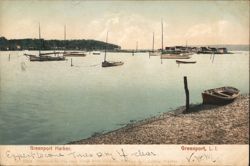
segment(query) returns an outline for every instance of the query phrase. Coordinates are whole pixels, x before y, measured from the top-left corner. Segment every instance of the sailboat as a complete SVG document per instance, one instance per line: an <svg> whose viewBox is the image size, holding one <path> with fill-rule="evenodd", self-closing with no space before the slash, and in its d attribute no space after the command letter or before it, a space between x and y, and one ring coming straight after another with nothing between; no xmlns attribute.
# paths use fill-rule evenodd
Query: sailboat
<svg viewBox="0 0 250 166"><path fill-rule="evenodd" d="M164 59L189 59L191 58L189 54L182 53L178 53L174 51L164 51L163 48L163 22L161 22L162 26L162 47L161 51L162 49L161 56L161 60Z"/></svg>
<svg viewBox="0 0 250 166"><path fill-rule="evenodd" d="M104 57L104 61L102 63L102 67L108 67L119 66L124 64L124 62L119 61L121 62L108 61L106 60L107 48L108 37L108 33L107 31L106 42L105 53Z"/></svg>
<svg viewBox="0 0 250 166"><path fill-rule="evenodd" d="M39 37L40 45L39 52L38 56L29 54L24 54L24 55L29 57L30 61L60 61L65 60L65 57L55 56L47 56L51 54L56 54L56 52L48 53L41 53L41 39L40 26L40 22L39 24Z"/></svg>
<svg viewBox="0 0 250 166"><path fill-rule="evenodd" d="M160 52L155 52L154 47L154 31L153 33L153 37L152 50L153 51L149 52L149 57L152 56L159 56L160 54Z"/></svg>
<svg viewBox="0 0 250 166"><path fill-rule="evenodd" d="M138 50L138 41L136 41L136 49L134 50L132 50L132 56L134 56L136 52L137 54Z"/></svg>
<svg viewBox="0 0 250 166"><path fill-rule="evenodd" d="M63 55L63 56L68 57L84 57L87 55L83 52L75 51L66 52L66 44L65 45ZM66 25L64 27L64 43L66 43Z"/></svg>
<svg viewBox="0 0 250 166"><path fill-rule="evenodd" d="M162 55L162 59L190 59L191 58L189 54L186 54L184 53L179 54L175 53L177 54L173 53L163 53Z"/></svg>
<svg viewBox="0 0 250 166"><path fill-rule="evenodd" d="M193 64L197 62L193 60L194 61L190 60L176 60L176 63L181 64L179 63L188 64Z"/></svg>
<svg viewBox="0 0 250 166"><path fill-rule="evenodd" d="M192 54L194 53L188 50L187 41L186 42L186 47L185 51L181 52L180 55L181 55L184 56L182 55L189 56L194 55Z"/></svg>

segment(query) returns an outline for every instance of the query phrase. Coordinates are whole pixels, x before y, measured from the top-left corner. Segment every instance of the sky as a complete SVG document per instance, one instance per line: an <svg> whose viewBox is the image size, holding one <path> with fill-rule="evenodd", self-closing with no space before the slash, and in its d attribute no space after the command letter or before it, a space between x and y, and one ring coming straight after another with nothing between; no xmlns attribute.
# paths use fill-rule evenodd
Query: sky
<svg viewBox="0 0 250 166"><path fill-rule="evenodd" d="M161 19L163 23L163 46L186 45L203 45L226 44L249 44L249 1L152 1L114 1L97 1L55 0L51 1L33 0L25 0L21 1L17 0L0 0L0 35L10 39L33 38L38 38L38 28L39 22L41 27L41 37L45 39L64 39L64 25L66 25L66 39L91 39L105 41L107 32L109 30L108 42L119 45L124 49L134 49L138 41L138 49L152 49L153 33L155 34L155 48L161 48Z"/></svg>

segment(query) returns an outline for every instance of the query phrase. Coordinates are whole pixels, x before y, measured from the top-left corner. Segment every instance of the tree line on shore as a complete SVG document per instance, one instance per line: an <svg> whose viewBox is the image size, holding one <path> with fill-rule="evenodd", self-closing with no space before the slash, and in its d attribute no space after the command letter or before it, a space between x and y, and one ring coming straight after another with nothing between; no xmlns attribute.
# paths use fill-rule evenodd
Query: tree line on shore
<svg viewBox="0 0 250 166"><path fill-rule="evenodd" d="M0 37L0 50L62 50L66 49L67 50L84 50L88 51L95 50L104 50L105 48L108 50L117 50L121 49L121 47L117 45L95 40L87 40L83 39L79 40L55 40L35 39L11 39L9 40L4 37Z"/></svg>

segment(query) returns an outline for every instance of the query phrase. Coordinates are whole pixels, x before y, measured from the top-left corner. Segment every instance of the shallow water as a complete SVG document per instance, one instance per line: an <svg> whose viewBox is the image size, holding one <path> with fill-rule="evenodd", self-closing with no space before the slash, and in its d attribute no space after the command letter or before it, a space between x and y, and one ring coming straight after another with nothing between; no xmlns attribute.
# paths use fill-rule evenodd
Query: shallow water
<svg viewBox="0 0 250 166"><path fill-rule="evenodd" d="M215 55L213 62L210 55L193 55L192 60L196 60L197 64L183 64L177 65L175 60L170 60L164 59L162 65L159 57L148 57L148 53L136 53L134 57L129 53L107 53L107 60L123 61L125 65L111 68L101 68L101 62L103 59L103 53L100 55L94 55L88 54L87 57L76 57L72 58L74 67L70 66L70 57L68 61L46 62L31 62L24 56L22 51L5 52L1 51L0 57L0 144L63 144L88 137L97 132L106 132L120 127L135 120L139 120L160 114L182 105L185 105L185 97L183 81L183 76L187 76L191 103L202 103L201 93L203 90L223 86L233 86L241 90L241 93L249 93L249 52L233 52L236 54L220 55ZM7 59L10 53L10 61Z"/></svg>

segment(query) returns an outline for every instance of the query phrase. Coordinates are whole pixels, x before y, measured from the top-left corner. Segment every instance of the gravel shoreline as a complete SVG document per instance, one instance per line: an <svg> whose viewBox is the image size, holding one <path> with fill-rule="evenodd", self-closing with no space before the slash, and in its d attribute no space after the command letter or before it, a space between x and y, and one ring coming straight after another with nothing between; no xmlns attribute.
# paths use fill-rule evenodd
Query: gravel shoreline
<svg viewBox="0 0 250 166"><path fill-rule="evenodd" d="M245 95L240 95L234 102L224 106L202 105L191 105L189 113L184 113L185 107L181 107L173 111L165 113L160 116L151 118L132 124L128 124L127 126L114 131L77 141L70 142L69 144L249 144L249 94Z"/></svg>

